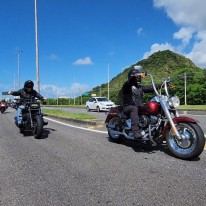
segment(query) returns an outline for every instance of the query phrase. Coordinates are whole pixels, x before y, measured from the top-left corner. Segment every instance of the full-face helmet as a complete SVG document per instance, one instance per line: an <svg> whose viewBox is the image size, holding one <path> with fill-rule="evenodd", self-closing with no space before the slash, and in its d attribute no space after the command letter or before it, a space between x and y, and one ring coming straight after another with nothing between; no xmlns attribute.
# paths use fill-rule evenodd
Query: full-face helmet
<svg viewBox="0 0 206 206"><path fill-rule="evenodd" d="M34 85L33 81L29 80L27 80L24 84L24 88L27 92L31 92L33 89Z"/></svg>
<svg viewBox="0 0 206 206"><path fill-rule="evenodd" d="M141 74L139 70L140 69L133 69L129 71L128 76L128 80L130 81L134 81L135 83L139 83L140 85L141 81Z"/></svg>

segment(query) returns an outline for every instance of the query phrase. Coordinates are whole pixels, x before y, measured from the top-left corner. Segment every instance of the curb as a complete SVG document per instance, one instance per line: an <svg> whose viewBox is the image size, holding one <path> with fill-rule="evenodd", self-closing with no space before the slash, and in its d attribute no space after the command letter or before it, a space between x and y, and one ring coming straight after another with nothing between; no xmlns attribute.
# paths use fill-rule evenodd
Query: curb
<svg viewBox="0 0 206 206"><path fill-rule="evenodd" d="M65 121L77 123L82 124L93 126L96 126L100 124L100 122L99 122L100 120L89 120L91 121L84 120L80 120L69 118L60 117L53 115L43 115L46 117L52 117L58 119L64 120Z"/></svg>

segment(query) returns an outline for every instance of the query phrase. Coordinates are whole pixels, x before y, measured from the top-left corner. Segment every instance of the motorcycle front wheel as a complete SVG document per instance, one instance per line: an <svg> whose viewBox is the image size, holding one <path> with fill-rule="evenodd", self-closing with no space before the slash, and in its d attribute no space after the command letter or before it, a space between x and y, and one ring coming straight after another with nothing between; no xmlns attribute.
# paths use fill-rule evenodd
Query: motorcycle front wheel
<svg viewBox="0 0 206 206"><path fill-rule="evenodd" d="M172 130L171 130L167 132L166 139L167 145L169 149L175 156L180 158L181 159L188 160L193 159L197 157L203 152L205 144L205 139L204 134L200 126L198 124L186 123L179 123L176 127L179 133L182 138L181 140L176 139Z"/></svg>
<svg viewBox="0 0 206 206"><path fill-rule="evenodd" d="M116 131L121 132L122 130L122 126L121 121L118 117L114 117L111 119L110 120L107 126L108 130L109 140L113 142L119 143L123 142L124 138L124 136L120 134L116 134L113 132L111 131Z"/></svg>
<svg viewBox="0 0 206 206"><path fill-rule="evenodd" d="M33 119L33 132L34 138L39 139L41 138L43 131L43 120L41 116L40 115L36 115Z"/></svg>

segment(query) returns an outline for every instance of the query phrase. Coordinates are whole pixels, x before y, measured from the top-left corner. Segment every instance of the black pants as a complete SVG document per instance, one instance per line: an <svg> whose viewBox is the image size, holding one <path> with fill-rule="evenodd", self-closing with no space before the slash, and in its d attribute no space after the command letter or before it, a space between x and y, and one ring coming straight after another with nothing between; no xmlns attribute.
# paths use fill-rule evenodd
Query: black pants
<svg viewBox="0 0 206 206"><path fill-rule="evenodd" d="M137 134L135 133L139 132L138 119L138 107L133 105L128 105L123 107L123 111L125 114L130 116L131 122L131 128L134 134Z"/></svg>

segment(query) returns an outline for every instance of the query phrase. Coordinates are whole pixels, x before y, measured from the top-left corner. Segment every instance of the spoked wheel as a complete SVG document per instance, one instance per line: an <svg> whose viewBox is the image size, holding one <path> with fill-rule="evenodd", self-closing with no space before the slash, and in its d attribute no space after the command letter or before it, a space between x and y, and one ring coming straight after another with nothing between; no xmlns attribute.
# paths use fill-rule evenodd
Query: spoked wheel
<svg viewBox="0 0 206 206"><path fill-rule="evenodd" d="M33 132L34 138L39 139L41 138L43 131L43 120L41 116L38 115L34 117L33 120L33 126L34 126L33 128Z"/></svg>
<svg viewBox="0 0 206 206"><path fill-rule="evenodd" d="M122 127L121 120L117 117L113 117L109 122L107 126L108 130L109 139L114 142L119 143L123 142L124 138L124 136L120 134L116 134L112 131L117 131L121 132L122 131Z"/></svg>
<svg viewBox="0 0 206 206"><path fill-rule="evenodd" d="M202 130L198 124L186 123L179 123L176 127L179 133L182 138L182 140L177 140L174 136L174 132L173 134L172 130L168 131L166 138L168 148L174 155L182 159L192 159L198 157L202 152L204 150L205 140L204 134Z"/></svg>

